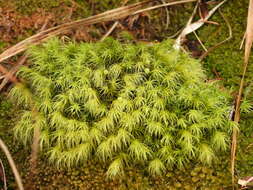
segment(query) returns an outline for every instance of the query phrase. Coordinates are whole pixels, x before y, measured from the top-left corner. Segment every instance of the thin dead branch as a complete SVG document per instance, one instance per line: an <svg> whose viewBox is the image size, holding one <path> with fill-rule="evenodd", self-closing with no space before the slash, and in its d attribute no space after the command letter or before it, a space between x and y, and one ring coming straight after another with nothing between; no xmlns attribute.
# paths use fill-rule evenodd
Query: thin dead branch
<svg viewBox="0 0 253 190"><path fill-rule="evenodd" d="M244 86L245 74L246 74L249 61L249 58L251 50L253 39L253 0L250 0L249 5L247 21L247 26L245 36L245 46L244 61L244 65L243 72L241 80L238 94L236 102L236 106L235 111L234 121L237 123L239 123L240 119L240 107L243 91ZM237 142L238 131L235 127L233 130L232 138L231 153L231 164L232 184L234 189L235 179L235 175L234 177L235 171L236 152Z"/></svg>
<svg viewBox="0 0 253 190"><path fill-rule="evenodd" d="M150 2L152 2L152 0L148 0L150 1L145 1L141 3L137 3L132 5L122 7L107 11L103 13L93 16L79 20L67 23L54 27L51 28L38 33L22 41L3 52L0 56L0 62L21 52L25 50L30 46L34 44L38 44L51 37L58 35L76 27L85 26L102 22L111 21L111 20L120 19L128 16L132 14L141 8L145 5Z"/></svg>
<svg viewBox="0 0 253 190"><path fill-rule="evenodd" d="M15 77L16 79L15 74L17 72L21 65L22 65L26 62L27 56L25 55L23 55L15 66L4 76L2 77L4 78L1 84L0 85L0 93L2 90L6 85L9 81L10 78L14 78Z"/></svg>
<svg viewBox="0 0 253 190"><path fill-rule="evenodd" d="M5 169L1 159L0 158L0 163L2 171L2 176L3 174L2 178L3 176L4 190L7 190L7 185L6 178Z"/></svg>
<svg viewBox="0 0 253 190"><path fill-rule="evenodd" d="M240 51L243 47L245 40L246 32L245 32L242 39L240 46L239 50L240 48Z"/></svg>
<svg viewBox="0 0 253 190"><path fill-rule="evenodd" d="M170 22L170 18L169 11L168 7L165 7L166 17L166 24L165 29L167 30L169 26ZM164 4L165 4L167 3L163 0L160 1Z"/></svg>
<svg viewBox="0 0 253 190"><path fill-rule="evenodd" d="M38 44L51 37L58 35L76 27L82 26L86 26L98 23L121 19L126 17L129 16L152 10L164 7L169 6L187 3L194 2L198 1L196 0L183 0L171 2L164 4L154 6L142 9L143 7L149 3L154 1L150 0L142 2L110 10L100 14L83 19L63 24L46 30L38 33L22 41L8 49L1 54L0 55L0 62L1 62L19 53L24 51L29 47L34 44Z"/></svg>
<svg viewBox="0 0 253 190"><path fill-rule="evenodd" d="M176 1L163 4L154 6L148 8L142 9L137 11L132 14L133 15L148 11L160 8L165 7L176 5L181 4L193 2L195 2L198 0L179 0L181 1Z"/></svg>
<svg viewBox="0 0 253 190"><path fill-rule="evenodd" d="M34 128L33 135L33 139L31 147L31 154L30 161L29 176L30 180L28 185L31 190L35 190L36 188L34 182L35 179L38 173L38 157L40 149L39 145L40 139L41 131L40 127L36 125ZM33 107L32 114L33 112L33 117L37 117L36 116L38 113L38 111L34 108Z"/></svg>
<svg viewBox="0 0 253 190"><path fill-rule="evenodd" d="M222 12L221 11L219 8L219 12L223 18L228 28L229 32L229 36L224 40L218 43L212 47L211 47L204 53L198 58L201 60L202 60L211 52L226 42L232 39L233 35L232 32L232 28L229 22Z"/></svg>
<svg viewBox="0 0 253 190"><path fill-rule="evenodd" d="M15 83L18 81L16 77L10 74L8 70L2 65L0 65L0 71L4 76L5 74L5 78L6 78L12 82Z"/></svg>
<svg viewBox="0 0 253 190"><path fill-rule="evenodd" d="M37 173L37 164L39 149L39 148L40 132L41 134L40 129L37 125L34 130L33 141L31 148L32 148L31 154L31 158L30 162L31 166L30 169L30 173L33 175L30 177L34 177Z"/></svg>
<svg viewBox="0 0 253 190"><path fill-rule="evenodd" d="M18 189L20 190L24 190L24 189L20 175L17 169L14 161L7 147L4 142L3 142L1 138L0 139L0 148L2 149L6 156L9 163L14 174L15 179L18 186Z"/></svg>
<svg viewBox="0 0 253 190"><path fill-rule="evenodd" d="M205 46L198 36L196 32L194 30L193 32L194 34L200 44L205 51L206 53L207 51L207 50Z"/></svg>
<svg viewBox="0 0 253 190"><path fill-rule="evenodd" d="M5 75L3 76L4 78L1 84L0 85L0 93L1 91L6 85L9 81L9 79L15 78L16 80L17 81L16 77L15 77L15 73L18 71L19 67L25 63L27 58L27 56L25 55L23 55L10 71ZM41 31L45 30L46 26L47 26L49 19L50 18L46 18L46 19L43 25L40 30Z"/></svg>
<svg viewBox="0 0 253 190"><path fill-rule="evenodd" d="M119 21L115 21L115 22L108 31L101 39L100 41L104 41L106 37L108 37L114 30L118 25L119 23ZM128 1L129 0L125 0L122 5L124 6Z"/></svg>
<svg viewBox="0 0 253 190"><path fill-rule="evenodd" d="M221 7L227 0L223 0L222 2L217 5L211 10L210 10L206 16L207 17L202 18L197 21L191 24L193 16L191 16L186 26L181 33L177 39L174 47L176 48L174 49L180 49L181 45L181 44L188 34L192 33L192 32L197 30L206 23L211 16L217 11L217 9ZM195 15L195 9L194 12L192 15ZM197 5L198 7L198 4Z"/></svg>
<svg viewBox="0 0 253 190"><path fill-rule="evenodd" d="M104 39L110 35L112 33L119 23L119 21L116 21L111 27L106 34L102 37L100 41L104 41Z"/></svg>

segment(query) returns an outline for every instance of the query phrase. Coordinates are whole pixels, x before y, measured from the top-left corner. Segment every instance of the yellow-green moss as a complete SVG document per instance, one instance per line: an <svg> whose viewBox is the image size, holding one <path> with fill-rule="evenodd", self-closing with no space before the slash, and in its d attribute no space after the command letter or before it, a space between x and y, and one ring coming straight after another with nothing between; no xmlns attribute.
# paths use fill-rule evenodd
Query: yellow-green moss
<svg viewBox="0 0 253 190"><path fill-rule="evenodd" d="M212 71L214 67L220 74L223 79L224 83L227 87L232 87L236 89L240 80L242 64L243 50L239 50L240 43L242 39L246 26L246 20L248 0L230 0L220 9L222 11L229 21L233 29L233 39L228 42L209 54L209 55L204 61L204 66L208 72L210 78L216 77ZM251 121L252 115L243 115L242 120L243 120L239 140L240 144L239 149L239 156L238 171L240 176L252 175L251 169L253 164L252 150L244 148L251 144L252 125L253 121ZM181 7L170 9L171 23L168 30L165 30L165 25L161 18L157 16L155 24L160 26L159 30L156 30L156 38L165 38L172 34L182 27L183 27L192 11L192 5L186 4L184 9ZM210 47L220 41L225 39L228 35L228 30L221 16L217 11L211 20L218 21L222 26L216 26L207 24L197 31L200 37L206 46ZM64 172L59 176L60 180L56 183L53 179L57 177L58 171L49 166L43 166L39 177L36 183L40 184L38 189L59 189L63 190L66 177ZM200 169L196 166L197 169L188 169L183 176L183 172L175 171L169 172L166 177L170 179L168 186L172 189L177 189L170 186L171 183L176 185L178 178L182 180L178 182L183 184L185 190L197 189L197 187L192 186L192 182L196 180L196 183L200 183L198 177ZM61 2L67 3L65 0L55 0L51 1L47 0L14 0L19 11L26 13L30 13L38 8L44 8L50 11L51 8L60 6ZM214 182L213 189L209 187L205 187L213 190L216 189L220 189L223 185L216 182L230 183L230 175L227 169L222 168L223 164L219 163L221 167L213 170L213 175L207 176L206 179L209 179ZM13 142L12 136L7 135L6 131L1 129L1 134L7 142L8 146L11 147L11 151L14 151L15 160L18 158L20 165L23 165L24 159L15 154L16 146ZM11 124L12 112L8 112L9 108L1 105L1 113L6 113L0 117L3 118L7 118L0 121L4 124L6 129ZM101 1L96 0L95 8L100 11L119 6L121 1L113 0L116 4L110 4L108 5ZM87 15L91 15L91 8L82 0L75 1L80 4L84 10L87 10ZM78 181L74 179L72 183L78 183L82 180L88 178L89 170L86 175L84 172ZM247 76L248 81L250 81L252 76L252 66L250 66ZM144 177L141 184L147 184L150 188L150 183L149 178ZM149 31L152 32L155 26L153 21ZM13 180L10 173L8 173L9 181ZM84 17L86 16L81 10L80 17ZM6 0L0 0L0 3L6 3ZM163 11L163 9L158 9L156 13ZM100 8L98 3L105 4ZM41 180L42 177L47 183ZM249 87L249 82L245 85ZM1 102L6 102L2 98ZM99 183L95 184L94 186L98 186ZM133 184L137 183L135 179ZM227 163L224 167L228 167ZM86 183L90 183L88 179ZM218 33L215 35L215 30ZM96 177L96 174L91 175ZM45 185L50 183L50 186ZM183 181L184 178L188 180ZM250 94L252 94L249 88ZM200 180L203 182L206 180Z"/></svg>

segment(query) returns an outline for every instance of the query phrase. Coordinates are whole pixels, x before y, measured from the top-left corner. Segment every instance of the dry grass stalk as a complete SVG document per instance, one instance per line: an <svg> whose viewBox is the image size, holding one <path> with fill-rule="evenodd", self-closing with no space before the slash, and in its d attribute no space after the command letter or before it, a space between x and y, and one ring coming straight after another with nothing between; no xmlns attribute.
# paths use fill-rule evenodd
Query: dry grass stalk
<svg viewBox="0 0 253 190"><path fill-rule="evenodd" d="M9 73L9 71L2 65L0 65L0 72L4 75L6 75L2 78L6 78L12 82L15 83L17 82L17 78Z"/></svg>
<svg viewBox="0 0 253 190"><path fill-rule="evenodd" d="M245 44L244 63L243 74L241 80L238 94L236 102L235 114L234 121L238 123L239 123L240 119L240 105L243 92L244 82L245 76L247 69L248 64L249 62L249 58L251 50L253 39L253 0L250 0L248 12L247 25L245 37ZM236 150L238 131L235 129L233 129L232 139L231 154L231 163L232 183L234 188L235 180L234 172L235 170Z"/></svg>
<svg viewBox="0 0 253 190"><path fill-rule="evenodd" d="M1 175L2 178L3 184L3 190L7 190L7 185L6 178L5 169L1 159L0 158L0 162L1 170L2 170L1 173L2 177Z"/></svg>
<svg viewBox="0 0 253 190"><path fill-rule="evenodd" d="M192 2L196 2L198 0L183 0L171 2L164 4L154 6L143 9L142 8L149 3L154 1L150 0L142 2L110 10L100 14L83 19L63 24L46 30L38 33L22 41L8 49L1 54L0 55L0 62L1 62L19 53L24 51L30 46L34 44L38 44L49 38L60 34L63 33L68 30L81 26L86 26L99 23L104 22L121 19L126 17L155 9L168 6Z"/></svg>
<svg viewBox="0 0 253 190"><path fill-rule="evenodd" d="M186 25L186 26L178 37L177 39L174 47L177 49L180 49L182 43L186 37L186 35L187 35L197 30L204 25L213 14L228 0L224 0L217 5L211 10L208 13L205 17L200 19L197 21L193 23L191 23L196 12L197 11L198 3L194 11Z"/></svg>
<svg viewBox="0 0 253 190"><path fill-rule="evenodd" d="M1 84L0 85L0 93L1 91L6 85L9 81L10 79L12 82L17 82L17 80L15 76L15 74L18 70L21 65L25 64L25 63L27 59L27 55L23 55L17 62L9 72L6 70L7 73L3 76L3 80ZM47 19L49 18L47 18L44 23L41 29L39 30L41 31L45 30L45 29L47 25L49 20ZM14 81L13 80L14 78Z"/></svg>
<svg viewBox="0 0 253 190"><path fill-rule="evenodd" d="M106 37L108 37L114 30L118 25L119 23L119 21L116 21L111 27L106 34L102 37L100 41L104 41Z"/></svg>
<svg viewBox="0 0 253 190"><path fill-rule="evenodd" d="M113 20L123 18L130 15L141 8L146 4L152 1L150 0L149 1L145 1L141 3L138 3L131 5L118 8L93 16L83 19L63 24L40 32L22 41L3 52L0 56L0 62L21 52L27 49L30 45L35 44L41 43L43 41L53 36L59 35L60 34L70 29L81 26L85 26L102 22L110 21Z"/></svg>
<svg viewBox="0 0 253 190"><path fill-rule="evenodd" d="M32 149L31 154L30 165L30 169L31 179L33 178L35 178L33 177L37 175L37 163L39 151L39 147L40 135L41 134L40 129L39 127L35 127L34 132L33 138L33 142L31 147Z"/></svg>
<svg viewBox="0 0 253 190"><path fill-rule="evenodd" d="M9 79L15 79L15 82L17 82L17 80L15 76L15 74L18 70L20 66L24 64L26 62L27 56L25 55L23 55L19 60L16 65L14 65L12 69L7 73L5 73L7 74L3 76L3 80L1 84L0 85L0 93L2 90L6 85L9 81L13 81L12 82L14 81Z"/></svg>
<svg viewBox="0 0 253 190"><path fill-rule="evenodd" d="M6 156L13 172L14 174L15 179L18 186L18 189L20 190L24 190L24 189L20 175L17 169L14 161L7 147L4 143L0 137L0 148L2 149Z"/></svg>
<svg viewBox="0 0 253 190"><path fill-rule="evenodd" d="M223 18L228 28L229 32L229 36L224 40L211 47L204 53L198 58L201 60L202 60L211 52L226 42L232 39L233 34L232 33L232 28L229 22L222 12L221 11L219 8L219 12Z"/></svg>

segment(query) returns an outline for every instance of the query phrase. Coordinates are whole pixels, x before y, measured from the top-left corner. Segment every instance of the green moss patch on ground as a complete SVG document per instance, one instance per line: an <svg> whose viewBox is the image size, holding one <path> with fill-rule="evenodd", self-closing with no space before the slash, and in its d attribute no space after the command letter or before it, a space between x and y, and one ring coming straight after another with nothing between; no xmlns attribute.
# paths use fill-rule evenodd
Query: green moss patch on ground
<svg viewBox="0 0 253 190"><path fill-rule="evenodd" d="M209 54L203 62L204 66L208 71L211 77L216 78L217 76L214 71L215 69L217 73L219 73L224 83L228 88L232 87L237 88L240 80L243 63L243 50L239 49L246 27L246 22L248 2L247 0L241 0L239 1L233 0L227 2L221 9L221 11L229 22L232 28L233 38L221 46L217 48ZM199 36L203 41L206 47L211 47L220 42L226 39L229 35L229 31L227 26L224 20L218 10L216 13L210 20L214 21L220 24L219 26L211 24L207 24L203 27L197 32Z"/></svg>
<svg viewBox="0 0 253 190"><path fill-rule="evenodd" d="M232 28L233 38L221 46L217 48L207 56L203 62L204 69L205 67L211 79L221 77L224 85L227 89L231 89L232 94L236 94L237 90L238 90L242 72L244 49L240 50L239 48L246 28L248 0L230 0L220 9L229 22ZM238 149L237 163L235 172L238 178L253 175L252 169L253 163L252 139L253 135L253 126L252 113L247 114L243 113L241 117ZM227 38L229 34L227 26L219 11L210 19L217 22L221 25L219 26L208 24L201 28L197 33L202 40L206 47L210 47ZM251 57L246 78L244 93L244 98L253 103L252 82L253 60L251 55Z"/></svg>
<svg viewBox="0 0 253 190"><path fill-rule="evenodd" d="M243 51L238 49L245 31L248 0L230 0L220 9L229 21L233 29L233 39L218 48L214 51L204 60L203 65L205 67L210 78L217 78L214 70L218 72L224 84L228 88L237 89L241 74ZM251 169L253 165L252 138L253 131L252 122L252 114L244 114L242 117L241 127L240 128L238 158L236 174L241 177L253 174ZM79 171L73 174L72 181L71 178L72 174L66 174L64 170L63 174L52 167L42 163L39 176L37 182L39 189L50 189L52 185L55 189L60 188L62 181L69 180L73 183L72 189L77 188L80 181L87 177L88 184L96 175L96 168L87 171L93 174L86 174ZM179 6L172 10L170 8L171 15L178 14L170 21L174 24L166 30L164 20L157 16L157 20L156 24L160 24L160 30L152 24L147 31L146 36L151 36L151 39L161 39L166 38L178 30L184 25L192 11L192 5L185 5L186 10ZM13 142L12 132L9 130L14 116L15 110L10 111L9 103L6 104L6 99L1 99L0 110L2 115L0 120L5 129L1 128L1 135L7 143L14 155L15 159L19 165L23 165L28 154L23 154L24 149ZM167 175L165 182L160 183L168 185L172 183L179 189L191 189L203 187L207 189L214 189L201 184L201 182L205 183L206 179L209 175L204 175L207 177L199 180L192 177L196 176L192 168L186 171L172 171ZM228 30L222 17L218 12L211 19L220 23L220 26L216 26L207 24L197 31L198 34L208 48L223 40L228 36ZM229 155L225 159L226 163L221 162L219 167L214 167L211 169L217 190L230 184L230 175L228 170L229 164ZM250 66L247 78L246 89L248 93L248 99L252 99L251 80L253 67ZM24 0L23 7L21 1L16 1L20 11L24 8L30 9L27 2L32 2L34 3L46 1L46 0L35 1L33 0ZM146 180L138 180L134 177L128 180L133 181L133 183L148 184L148 187L157 187L151 185ZM57 0L50 5L46 4L48 12L52 8L56 8L62 4ZM83 12L77 14L77 17L82 17L82 13L89 15L92 13L90 7L86 13L86 6ZM8 182L14 185L12 174L8 170ZM30 10L34 10L41 7L37 4ZM148 35L148 32L153 32L156 31L156 35ZM86 5L80 0L77 1L81 6ZM105 5L107 8L99 8L102 10L112 8ZM27 175L26 171L22 170L23 176ZM191 186L193 179L197 185ZM141 189L137 184L133 189ZM159 184L159 179L158 182L149 182L152 184ZM156 11L164 13L164 9ZM16 154L22 150L22 155ZM0 3L4 3L7 1L0 0ZM98 8L98 3L94 8ZM202 174L197 174L201 178ZM8 163L4 163L7 167ZM30 14L29 11L25 14ZM57 180L54 178L61 178Z"/></svg>
<svg viewBox="0 0 253 190"><path fill-rule="evenodd" d="M34 180L35 189L42 190L77 190L81 189L86 190L100 190L104 189L111 190L167 190L195 190L199 189L212 190L219 190L221 186L225 189L230 189L229 162L227 156L223 155L221 162L217 162L211 167L204 166L197 163L191 165L184 169L174 169L169 171L162 177L152 177L138 168L127 168L124 176L113 179L108 179L106 176L106 166L94 161L91 161L84 166L69 170L59 170L52 165L48 165L47 161L40 160L39 163L38 173ZM4 96L0 96L0 109L1 117L0 122L1 132L1 136L9 148L20 171L24 184L29 184L29 152L15 141L11 130L15 122L16 114L15 108ZM8 187L12 190L16 189L16 185L11 171L4 155L0 154L1 158L4 162L4 165L7 172ZM26 187L28 190L30 187Z"/></svg>

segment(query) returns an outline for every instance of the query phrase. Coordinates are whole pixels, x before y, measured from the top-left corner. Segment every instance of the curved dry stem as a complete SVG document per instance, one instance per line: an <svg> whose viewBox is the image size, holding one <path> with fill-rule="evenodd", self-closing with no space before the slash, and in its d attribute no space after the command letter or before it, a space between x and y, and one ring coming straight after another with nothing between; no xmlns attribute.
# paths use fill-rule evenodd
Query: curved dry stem
<svg viewBox="0 0 253 190"><path fill-rule="evenodd" d="M7 185L5 171L4 166L1 159L0 160L0 164L2 168L3 177L4 189L5 190L7 190Z"/></svg>
<svg viewBox="0 0 253 190"><path fill-rule="evenodd" d="M47 39L54 36L58 35L68 30L72 29L81 25L86 26L98 23L110 21L114 20L118 20L124 18L128 16L134 15L148 11L164 7L169 6L187 3L194 2L198 1L196 0L185 0L175 1L164 4L154 6L142 9L145 5L151 2L152 2L152 0L149 0L142 2L110 10L103 13L86 18L79 20L67 23L54 27L51 28L38 33L22 41L1 53L0 56L0 62L1 62L15 55L24 51L32 45L35 45L41 43Z"/></svg>
<svg viewBox="0 0 253 190"><path fill-rule="evenodd" d="M24 189L20 175L17 169L14 161L7 147L4 142L3 142L1 138L0 139L0 148L2 149L6 156L13 172L15 177L16 182L18 186L18 189L20 190L24 190Z"/></svg>
<svg viewBox="0 0 253 190"><path fill-rule="evenodd" d="M236 105L234 121L238 123L239 123L240 119L240 106L243 93L244 84L246 72L247 72L247 68L249 63L249 59L251 51L253 40L253 0L250 0L249 5L248 12L247 25L245 39L245 46L244 59L244 63L243 72L240 84L239 89L238 95L236 101ZM236 129L233 129L232 139L231 154L231 168L232 180L233 190L235 186L235 176L234 178L235 172L234 173L235 168L236 156L237 140L238 132Z"/></svg>
<svg viewBox="0 0 253 190"><path fill-rule="evenodd" d="M199 59L202 60L211 52L226 42L230 40L231 40L233 35L232 34L232 28L229 22L225 16L221 11L219 8L219 12L223 18L228 28L229 32L229 36L224 40L218 43L212 47L209 48L206 52L201 55Z"/></svg>

